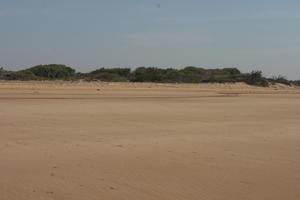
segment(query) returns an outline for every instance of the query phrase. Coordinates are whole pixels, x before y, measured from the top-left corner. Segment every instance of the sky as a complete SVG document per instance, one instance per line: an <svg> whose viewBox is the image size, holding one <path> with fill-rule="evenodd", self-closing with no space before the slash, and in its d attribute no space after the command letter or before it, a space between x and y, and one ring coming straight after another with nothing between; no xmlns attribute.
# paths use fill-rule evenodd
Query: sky
<svg viewBox="0 0 300 200"><path fill-rule="evenodd" d="M197 66L207 68L237 67L244 72L249 72L253 70L262 70L267 77L283 75L291 79L300 79L300 0L294 0L0 0L0 66L9 70L16 70L41 64L66 64L82 72L87 72L100 67L130 67L149 66L181 68L187 66Z"/></svg>

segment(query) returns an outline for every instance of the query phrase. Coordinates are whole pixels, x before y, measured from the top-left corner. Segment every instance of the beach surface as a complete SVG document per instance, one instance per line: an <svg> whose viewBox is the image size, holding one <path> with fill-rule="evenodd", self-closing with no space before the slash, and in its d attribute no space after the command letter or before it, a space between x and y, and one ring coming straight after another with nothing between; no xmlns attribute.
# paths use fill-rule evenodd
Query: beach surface
<svg viewBox="0 0 300 200"><path fill-rule="evenodd" d="M0 200L165 200L300 200L300 89L281 85L264 88L255 87L240 83L236 84L176 84L130 83L77 82L47 81L41 82L1 81L0 86Z"/></svg>

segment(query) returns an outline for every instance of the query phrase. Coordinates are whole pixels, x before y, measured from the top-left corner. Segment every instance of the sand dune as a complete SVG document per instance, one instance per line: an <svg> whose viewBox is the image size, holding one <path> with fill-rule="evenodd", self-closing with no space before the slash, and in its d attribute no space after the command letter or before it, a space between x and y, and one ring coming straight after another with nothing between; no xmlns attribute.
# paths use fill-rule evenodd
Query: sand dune
<svg viewBox="0 0 300 200"><path fill-rule="evenodd" d="M181 84L70 82L2 82L0 88L0 200L54 199L59 200L105 199L152 200L239 200L243 199L254 200L296 200L300 198L300 89L278 85L268 88L259 88L241 84Z"/></svg>

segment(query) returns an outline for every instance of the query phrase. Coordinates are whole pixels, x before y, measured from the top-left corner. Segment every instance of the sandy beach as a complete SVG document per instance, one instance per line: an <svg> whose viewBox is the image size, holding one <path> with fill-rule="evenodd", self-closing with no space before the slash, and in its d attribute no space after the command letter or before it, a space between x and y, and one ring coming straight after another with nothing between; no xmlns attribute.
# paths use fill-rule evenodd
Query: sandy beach
<svg viewBox="0 0 300 200"><path fill-rule="evenodd" d="M0 200L149 200L296 200L300 198L300 88L278 85L267 88L255 87L240 83L236 84L179 84L72 82L48 81L38 82L1 81L0 89Z"/></svg>

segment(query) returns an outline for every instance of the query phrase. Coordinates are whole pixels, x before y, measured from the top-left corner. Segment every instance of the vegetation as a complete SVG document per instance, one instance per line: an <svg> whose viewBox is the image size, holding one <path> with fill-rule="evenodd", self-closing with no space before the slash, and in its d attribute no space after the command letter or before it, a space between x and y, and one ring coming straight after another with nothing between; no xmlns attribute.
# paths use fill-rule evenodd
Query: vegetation
<svg viewBox="0 0 300 200"><path fill-rule="evenodd" d="M267 79L262 76L262 72L260 71L252 71L250 74L246 75L245 80L246 83L250 85L262 86L265 87L269 86L269 83Z"/></svg>
<svg viewBox="0 0 300 200"><path fill-rule="evenodd" d="M138 68L133 72L130 80L134 82L154 82L175 83L173 82L182 83L195 83L214 82L218 82L222 83L229 82L235 82L242 81L242 76L243 76L239 70L235 68L213 69L206 69L190 66L183 69L174 69L170 68L164 69L152 67L147 68L143 67Z"/></svg>
<svg viewBox="0 0 300 200"><path fill-rule="evenodd" d="M131 71L130 68L100 68L85 75L88 79L104 81L121 82L123 82L128 81L130 74Z"/></svg>
<svg viewBox="0 0 300 200"><path fill-rule="evenodd" d="M292 81L291 83L297 86L300 86L300 80L296 80L298 81Z"/></svg>
<svg viewBox="0 0 300 200"><path fill-rule="evenodd" d="M17 71L15 72L11 71L7 71L2 68L0 68L0 80L21 80L25 81L26 80L37 80L40 78L36 76L31 72L26 70Z"/></svg>
<svg viewBox="0 0 300 200"><path fill-rule="evenodd" d="M139 67L132 71L130 68L102 68L86 73L77 72L72 68L65 65L55 64L51 64L49 65L39 65L24 70L16 71L7 71L0 67L0 80L68 80L80 80L80 79L88 81L133 82L147 82L170 83L227 83L244 82L251 85L266 87L270 84L280 83L287 85L295 84L296 85L300 85L300 81L290 81L282 76L273 77L268 79L263 76L261 71L253 71L250 73L241 73L238 69L234 68L212 69L207 69L191 66L186 67L182 69L166 68L166 69L154 67Z"/></svg>
<svg viewBox="0 0 300 200"><path fill-rule="evenodd" d="M278 83L279 83L290 86L292 85L292 82L286 79L288 78L285 77L280 75L278 76L274 76L268 80L273 84Z"/></svg>
<svg viewBox="0 0 300 200"><path fill-rule="evenodd" d="M26 72L30 72L34 74L35 76L40 77L46 79L67 79L75 76L75 70L70 67L63 65L53 64L49 64L51 65L41 65L35 66L25 70Z"/></svg>

